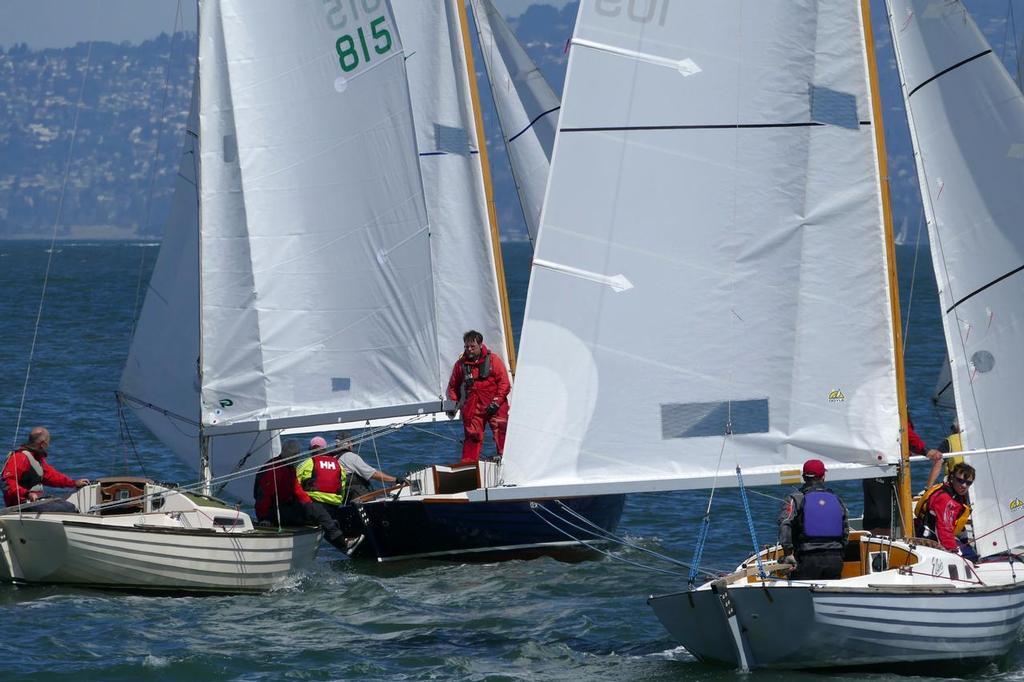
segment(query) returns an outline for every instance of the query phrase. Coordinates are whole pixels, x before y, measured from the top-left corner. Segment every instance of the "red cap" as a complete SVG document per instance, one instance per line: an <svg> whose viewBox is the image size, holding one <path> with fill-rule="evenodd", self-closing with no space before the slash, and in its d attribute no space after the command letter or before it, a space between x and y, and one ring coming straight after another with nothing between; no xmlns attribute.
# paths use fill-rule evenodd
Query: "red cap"
<svg viewBox="0 0 1024 682"><path fill-rule="evenodd" d="M826 470L823 462L817 459L810 459L805 462L803 466L802 473L804 477L812 476L818 478L822 478L825 476Z"/></svg>

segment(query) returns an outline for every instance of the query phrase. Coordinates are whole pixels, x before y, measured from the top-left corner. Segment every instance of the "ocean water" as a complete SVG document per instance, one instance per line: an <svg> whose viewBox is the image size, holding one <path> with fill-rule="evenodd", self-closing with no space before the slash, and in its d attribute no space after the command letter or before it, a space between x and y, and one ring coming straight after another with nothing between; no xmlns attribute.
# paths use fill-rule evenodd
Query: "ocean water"
<svg viewBox="0 0 1024 682"><path fill-rule="evenodd" d="M387 566L349 561L325 546L314 569L275 591L257 596L182 598L136 596L81 589L0 586L0 613L10 656L0 667L0 679L107 680L308 680L365 679L422 680L699 680L904 679L888 672L739 674L731 670L700 664L670 639L644 601L649 594L683 589L687 570L628 548L613 549L611 557L571 565L547 559L478 565L426 562ZM52 463L70 475L91 477L128 471L163 480L191 481L195 476L136 425L131 426L138 453L121 444L114 396L139 296L157 254L156 244L62 242L51 251L44 242L0 242L0 313L6 329L0 349L0 432L13 446L33 424L47 425L53 434ZM910 310L907 357L909 403L920 434L932 445L944 436L947 418L937 414L928 402L945 352L927 249L899 248L902 311ZM688 561L707 498L706 491L629 496L619 533L636 545ZM704 567L728 570L752 548L736 491L717 493ZM458 427L450 424L435 435L409 430L367 456L394 473L427 463L446 442L456 452ZM1000 664L973 670L932 671L914 678L1024 679L1024 650L1016 649ZM514 317L521 319L530 254L527 244L509 243L504 250ZM776 537L775 519L784 488L751 491L758 539L765 543ZM858 483L837 485L855 514L861 510ZM40 314L43 274L51 257L52 268ZM909 298L915 258L919 258L912 302ZM33 357L22 409L22 394L30 353Z"/></svg>

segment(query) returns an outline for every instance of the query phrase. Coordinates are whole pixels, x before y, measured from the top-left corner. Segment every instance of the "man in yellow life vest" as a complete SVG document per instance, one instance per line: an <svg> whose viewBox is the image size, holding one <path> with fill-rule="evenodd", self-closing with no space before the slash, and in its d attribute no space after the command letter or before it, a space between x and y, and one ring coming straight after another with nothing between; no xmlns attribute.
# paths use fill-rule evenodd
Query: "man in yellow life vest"
<svg viewBox="0 0 1024 682"><path fill-rule="evenodd" d="M957 553L972 561L978 561L976 551L961 537L971 514L968 491L975 478L975 469L962 461L954 466L944 482L933 486L924 492L915 505L915 534L920 537L936 540L944 549Z"/></svg>
<svg viewBox="0 0 1024 682"><path fill-rule="evenodd" d="M347 483L346 471L334 454L315 454L298 465L296 474L302 489L306 491L314 504L318 505L340 524L342 523L341 507L344 503ZM323 437L318 436L311 439L310 446L314 451L326 449L327 443ZM347 549L351 550L360 538L346 538ZM346 530L342 525L342 531Z"/></svg>

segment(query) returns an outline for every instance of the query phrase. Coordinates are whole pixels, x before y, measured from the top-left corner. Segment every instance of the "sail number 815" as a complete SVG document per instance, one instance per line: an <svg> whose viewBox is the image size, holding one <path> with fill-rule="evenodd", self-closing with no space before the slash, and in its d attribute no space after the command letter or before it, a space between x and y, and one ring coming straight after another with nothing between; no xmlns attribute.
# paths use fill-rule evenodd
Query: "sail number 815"
<svg viewBox="0 0 1024 682"><path fill-rule="evenodd" d="M342 70L349 73L354 70L362 63L371 61L370 47L363 27L358 27L356 31L357 38L350 34L346 34L339 37L336 42L336 48ZM392 49L393 45L391 34L385 26L386 16L381 16L371 21L369 27L373 50L378 55L384 55Z"/></svg>

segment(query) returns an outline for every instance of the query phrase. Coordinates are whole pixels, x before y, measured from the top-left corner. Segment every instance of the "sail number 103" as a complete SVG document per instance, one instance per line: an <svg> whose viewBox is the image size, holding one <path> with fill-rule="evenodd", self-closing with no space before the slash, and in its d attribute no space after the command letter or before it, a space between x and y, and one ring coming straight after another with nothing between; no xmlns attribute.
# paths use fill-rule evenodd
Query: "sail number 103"
<svg viewBox="0 0 1024 682"><path fill-rule="evenodd" d="M386 16L381 16L369 21L369 41L365 29L361 25L356 29L354 37L351 33L340 36L336 42L336 48L342 70L347 73L353 71L362 64L370 62L372 58L371 51L379 56L387 54L393 47L392 35L386 26Z"/></svg>

